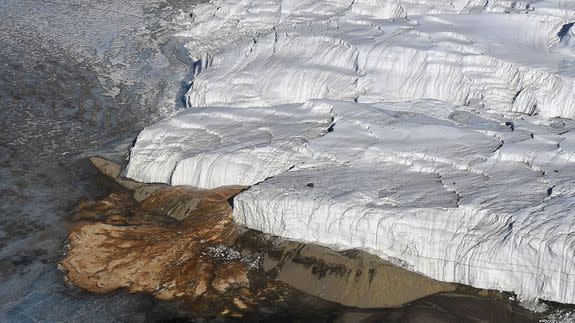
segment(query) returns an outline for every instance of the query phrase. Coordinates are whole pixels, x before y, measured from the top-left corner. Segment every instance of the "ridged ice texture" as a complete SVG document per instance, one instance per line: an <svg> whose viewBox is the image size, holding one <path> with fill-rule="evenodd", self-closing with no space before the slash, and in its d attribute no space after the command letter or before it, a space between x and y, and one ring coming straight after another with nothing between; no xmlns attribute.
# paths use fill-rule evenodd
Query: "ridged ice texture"
<svg viewBox="0 0 575 323"><path fill-rule="evenodd" d="M575 55L570 20L532 10L527 14L498 14L492 13L425 16L411 16L407 19L381 20L399 15L396 11L370 14L370 2L361 1L348 4L339 2L286 2L291 5L256 6L266 12L260 16L251 2L239 2L249 8L238 8L239 4L222 2L215 19L198 22L195 32L204 33L232 28L232 35L238 29L251 35L248 41L237 41L216 51L209 67L195 79L186 99L189 107L214 106L258 106L302 102L308 99L339 99L363 102L392 101L427 98L447 101L457 105L481 103L488 109L536 114L546 117L575 117ZM459 6L439 6L440 0L431 12L446 12ZM468 3L459 10L470 7Z"/></svg>
<svg viewBox="0 0 575 323"><path fill-rule="evenodd" d="M332 106L337 116L334 131L308 142L314 158L290 171L278 175L254 186L234 199L234 219L248 227L283 237L326 245L336 249L363 249L410 269L440 280L468 284L476 287L512 291L525 298L539 298L575 304L575 122L568 120L543 121L530 117L511 120L496 114L481 113L435 101L370 105L332 101L314 103L323 106Z"/></svg>
<svg viewBox="0 0 575 323"><path fill-rule="evenodd" d="M174 185L191 185L202 188L212 188L230 184L251 185L284 171L309 158L311 153L305 145L308 140L326 133L330 127L333 117L329 106L312 106L305 104L262 108L239 109L225 108L206 108L178 113L173 117L146 128L140 133L130 155L130 162L127 168L127 176L138 181L156 183L166 183Z"/></svg>
<svg viewBox="0 0 575 323"><path fill-rule="evenodd" d="M552 0L502 1L285 0L249 1L215 0L194 9L194 25L182 36L192 36L188 49L197 55L194 83L185 98L190 111L143 131L132 150L127 176L143 181L211 187L234 184L256 185L235 198L234 217L246 226L288 238L327 245L339 249L360 248L437 279L514 292L525 298L539 298L575 304L575 169L575 122L565 118L575 118L575 12L572 3Z"/></svg>

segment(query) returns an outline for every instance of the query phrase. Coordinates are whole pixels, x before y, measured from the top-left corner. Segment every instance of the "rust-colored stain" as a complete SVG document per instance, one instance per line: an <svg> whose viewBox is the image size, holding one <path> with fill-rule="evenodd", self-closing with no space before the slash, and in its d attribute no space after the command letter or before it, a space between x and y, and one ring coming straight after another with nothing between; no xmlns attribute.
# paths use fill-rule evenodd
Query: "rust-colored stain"
<svg viewBox="0 0 575 323"><path fill-rule="evenodd" d="M123 287L132 292L148 292L162 300L181 299L195 311L238 317L261 299L282 299L279 283L267 283L255 289L249 280L249 264L240 257L218 257L215 251L231 245L237 236L237 228L232 219L232 212L228 200L244 188L234 186L208 190L201 190L184 187L166 187L156 190L141 202L137 202L129 192L114 193L100 201L84 202L79 205L69 237L68 251L61 264L70 282L76 286L96 293L106 293Z"/></svg>

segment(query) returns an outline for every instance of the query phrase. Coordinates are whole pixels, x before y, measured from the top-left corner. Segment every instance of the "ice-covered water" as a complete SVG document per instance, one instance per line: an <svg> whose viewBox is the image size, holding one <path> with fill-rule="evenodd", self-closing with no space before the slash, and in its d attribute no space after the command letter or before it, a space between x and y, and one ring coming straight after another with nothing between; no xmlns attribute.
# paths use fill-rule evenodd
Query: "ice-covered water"
<svg viewBox="0 0 575 323"><path fill-rule="evenodd" d="M191 68L181 60L179 38L172 36L185 21L194 1L38 1L0 0L0 92L0 190L2 194L0 205L0 322L107 320L140 321L146 319L151 302L148 298L119 295L100 297L83 295L66 286L56 264L62 254L66 235L65 216L80 198L94 198L106 193L107 187L96 172L77 158L92 151L107 151L117 156L122 156L140 128L183 105L180 94L187 89Z"/></svg>

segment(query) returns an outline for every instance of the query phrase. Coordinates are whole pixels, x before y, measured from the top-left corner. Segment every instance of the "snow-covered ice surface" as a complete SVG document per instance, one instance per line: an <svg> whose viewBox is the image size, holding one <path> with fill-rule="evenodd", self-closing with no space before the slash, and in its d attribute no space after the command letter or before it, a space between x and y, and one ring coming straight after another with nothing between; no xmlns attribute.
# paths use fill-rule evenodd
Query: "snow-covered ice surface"
<svg viewBox="0 0 575 323"><path fill-rule="evenodd" d="M287 170L311 157L311 151L304 146L306 142L327 132L333 119L330 107L302 105L304 106L279 106L275 107L238 109L228 108L207 108L183 112L148 128L137 137L138 144L132 149L130 158L135 162L130 163L127 169L127 176L142 182L156 182L210 188L227 185L230 181L241 185L250 185Z"/></svg>
<svg viewBox="0 0 575 323"><path fill-rule="evenodd" d="M195 7L194 22L181 35L193 38L187 46L195 60L195 79L185 98L189 111L144 130L133 147L127 175L143 181L191 184L208 187L232 184L255 185L235 198L234 217L246 226L284 237L331 246L337 249L360 248L437 279L518 293L522 299L537 298L575 304L575 121L575 4L567 1L338 1L274 0L257 2L216 0Z"/></svg>
<svg viewBox="0 0 575 323"><path fill-rule="evenodd" d="M294 24L279 24L272 32L254 39L243 48L235 44L228 50L213 56L210 69L196 78L187 98L189 106L252 106L273 105L315 98L343 99L364 102L392 101L425 98L443 100L459 105L479 102L491 109L520 112L529 114L538 113L546 117L563 117L570 118L575 117L574 44L571 40L572 29L559 33L569 22L565 18L527 14L492 14L479 14L419 16L406 19L382 20L349 14L340 17Z"/></svg>
<svg viewBox="0 0 575 323"><path fill-rule="evenodd" d="M573 129L575 123L569 122L558 129L528 117L513 120L513 132L505 123L508 119L495 115L486 115L450 107L444 103L421 101L414 103L371 105L336 102L334 110L337 116L334 131L308 144L317 157L291 171L283 173L256 185L236 198L235 218L249 227L298 240L319 242L338 249L360 248L388 259L396 259L398 264L440 280L458 282L475 286L515 292L524 297L535 297L569 303L574 301L575 218L572 211L575 198L572 162L575 152Z"/></svg>

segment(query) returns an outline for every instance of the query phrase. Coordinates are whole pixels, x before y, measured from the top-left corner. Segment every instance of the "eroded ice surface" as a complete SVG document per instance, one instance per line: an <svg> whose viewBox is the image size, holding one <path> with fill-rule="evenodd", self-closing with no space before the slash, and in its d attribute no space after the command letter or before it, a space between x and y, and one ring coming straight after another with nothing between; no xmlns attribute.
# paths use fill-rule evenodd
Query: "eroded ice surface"
<svg viewBox="0 0 575 323"><path fill-rule="evenodd" d="M196 78L187 98L189 106L212 106L216 105L251 106L273 105L322 98L353 100L361 102L395 101L417 98L432 98L462 105L477 101L492 109L532 114L538 113L546 117L575 117L574 45L571 39L572 29L559 33L569 21L558 17L524 14L468 14L413 17L409 19L390 20L362 19L358 21L354 15L346 15L332 20L315 20L294 25L283 24L274 28L273 32L254 38L250 43L218 53L211 62L212 67Z"/></svg>
<svg viewBox="0 0 575 323"><path fill-rule="evenodd" d="M575 49L573 25L575 5L559 1L320 1L213 1L195 8L194 22L184 34L194 38L188 47L197 57L194 82L185 99L190 110L142 131L132 151L127 175L138 180L209 187L234 184L255 185L235 198L234 216L245 226L288 238L328 245L338 249L361 248L436 279L515 292L523 297L575 303L575 212L575 172L573 168L575 148Z"/></svg>
<svg viewBox="0 0 575 323"><path fill-rule="evenodd" d="M479 287L513 291L525 297L538 297L564 302L573 302L575 295L574 261L575 243L575 223L572 161L574 156L573 122L540 123L529 118L514 120L512 131L505 118L451 107L443 103L425 101L414 103L371 105L333 102L337 116L334 131L309 143L316 157L300 167L260 183L236 197L234 214L237 220L249 227L298 240L318 242L338 249L357 248L364 249L440 280L459 282Z"/></svg>
<svg viewBox="0 0 575 323"><path fill-rule="evenodd" d="M252 185L274 175L278 174L311 157L311 151L304 145L307 141L328 131L332 121L331 106L304 105L241 109L225 108L206 108L183 112L145 129L137 138L137 143L131 152L131 161L127 169L127 176L143 182L158 182L176 185L185 184L205 188L211 188L226 185L231 182L242 185Z"/></svg>

